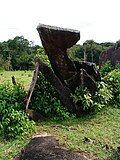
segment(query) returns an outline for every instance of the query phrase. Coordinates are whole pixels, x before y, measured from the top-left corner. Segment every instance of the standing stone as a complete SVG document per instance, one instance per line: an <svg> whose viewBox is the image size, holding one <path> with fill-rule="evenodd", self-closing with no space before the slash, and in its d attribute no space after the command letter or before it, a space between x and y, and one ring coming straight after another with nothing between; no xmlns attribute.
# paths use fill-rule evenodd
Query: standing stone
<svg viewBox="0 0 120 160"><path fill-rule="evenodd" d="M120 44L117 44L117 43L105 51L100 54L99 59L99 65L101 68L102 64L103 66L106 61L110 61L113 66L114 66L118 63L120 63Z"/></svg>
<svg viewBox="0 0 120 160"><path fill-rule="evenodd" d="M75 114L79 114L79 107L73 102L71 98L71 94L75 91L76 87L81 86L87 87L89 91L93 94L97 91L97 88L96 81L100 80L100 77L98 72L96 71L95 66L93 63L82 62L74 61L70 60L67 54L67 49L75 45L80 38L80 32L76 30L69 29L57 27L41 24L39 24L37 28L40 37L46 54L47 54L51 64L52 68L52 70L48 67L40 60L39 59L40 68L39 68L42 73L46 78L55 88L58 93L60 98L64 105L68 108L70 112Z"/></svg>
<svg viewBox="0 0 120 160"><path fill-rule="evenodd" d="M73 75L76 70L74 63L68 58L67 53L67 49L71 47L76 44L76 43L80 38L80 32L76 30L66 29L61 28L57 27L40 24L39 25L37 28L38 31L44 48L46 53L47 54L50 61L52 67L56 75L62 80L68 79L69 78Z"/></svg>

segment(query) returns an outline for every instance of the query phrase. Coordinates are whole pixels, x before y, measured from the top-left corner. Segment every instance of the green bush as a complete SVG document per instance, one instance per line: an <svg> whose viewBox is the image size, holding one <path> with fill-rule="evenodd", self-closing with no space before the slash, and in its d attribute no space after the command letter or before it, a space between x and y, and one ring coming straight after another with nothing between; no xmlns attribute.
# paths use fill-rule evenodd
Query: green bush
<svg viewBox="0 0 120 160"><path fill-rule="evenodd" d="M114 69L114 70L110 72L104 77L103 76L103 80L106 81L104 82L108 84L109 88L113 93L113 99L112 103L115 104L120 107L120 69Z"/></svg>
<svg viewBox="0 0 120 160"><path fill-rule="evenodd" d="M44 62L47 66L51 67L50 61L49 60L47 54L46 55L43 48L38 48L40 49L37 49L36 59L37 57Z"/></svg>
<svg viewBox="0 0 120 160"><path fill-rule="evenodd" d="M87 90L89 89L80 86L76 88L75 92L70 96L74 99L73 100L79 107L80 112L84 113L92 111L92 112L96 112L100 110L102 108L107 105L107 104L112 98L112 92L110 91L105 83L101 81L101 82L98 83L98 91L93 95Z"/></svg>
<svg viewBox="0 0 120 160"><path fill-rule="evenodd" d="M120 70L120 63L118 63L115 65L115 69L116 69Z"/></svg>
<svg viewBox="0 0 120 160"><path fill-rule="evenodd" d="M23 110L24 106L24 101L26 94L23 87L19 84L15 85L11 85L11 83L9 82L5 82L7 83L0 84L0 136L2 136L4 138L8 139L13 138L17 138L15 137L20 136L23 134L27 134L32 128L33 122L29 120L27 116L24 112Z"/></svg>
<svg viewBox="0 0 120 160"><path fill-rule="evenodd" d="M113 70L113 66L112 66L110 61L106 61L104 65L101 67L99 72L100 72L101 77L103 77L109 73L109 72Z"/></svg>
<svg viewBox="0 0 120 160"><path fill-rule="evenodd" d="M35 110L41 114L45 117L54 119L55 120L59 120L69 118L71 116L66 107L61 104L58 94L54 88L46 79L41 73L40 71L39 73L35 89L32 96L30 104L30 107ZM41 48L37 50L37 52L36 56L46 64L47 66L51 68L51 65L47 55L44 52L43 48Z"/></svg>
<svg viewBox="0 0 120 160"><path fill-rule="evenodd" d="M65 106L62 105L60 101L59 97L53 86L49 83L41 73L40 71L38 78L36 86L31 99L30 106L33 109L40 113L45 117L50 118L57 120L59 120L69 118L70 114Z"/></svg>
<svg viewBox="0 0 120 160"><path fill-rule="evenodd" d="M31 109L33 109L40 113L45 117L50 118L54 118L52 119L59 120L68 118L71 116L72 116L69 112L66 107L62 105L59 99L59 97L53 86L47 81L41 73L39 73L39 74L36 86L31 99L30 105ZM75 93L70 96L72 97L74 102L79 106L79 110L81 113L96 112L98 111L108 104L108 103L112 98L112 92L104 82L99 82L98 85L98 92L97 92L93 95L86 89L88 88L78 87L76 88Z"/></svg>

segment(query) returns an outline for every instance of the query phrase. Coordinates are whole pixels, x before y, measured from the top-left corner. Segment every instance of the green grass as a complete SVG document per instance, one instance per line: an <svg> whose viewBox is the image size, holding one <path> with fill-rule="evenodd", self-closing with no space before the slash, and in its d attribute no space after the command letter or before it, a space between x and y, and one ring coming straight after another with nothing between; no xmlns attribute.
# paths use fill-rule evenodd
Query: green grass
<svg viewBox="0 0 120 160"><path fill-rule="evenodd" d="M82 116L82 117L78 119L74 118L69 120L58 122L51 121L49 120L44 122L40 122L36 124L34 133L33 134L41 132L45 132L49 133L54 136L58 137L60 143L70 150L74 151L81 152L89 157L93 160L119 160L119 157L120 158L118 154L115 150L116 147L120 146L120 109L116 108L109 107L96 114L97 115ZM14 140L9 142L5 141L1 141L0 144L0 160L12 160L15 155L29 142L29 138L25 138L22 140ZM84 137L88 137L92 139L93 143L92 144L85 142L84 141Z"/></svg>
<svg viewBox="0 0 120 160"><path fill-rule="evenodd" d="M0 160L13 160L13 159L24 146L27 145L28 141L28 139L24 138L26 139L20 140L16 140L6 141L2 141L1 139L0 144Z"/></svg>
<svg viewBox="0 0 120 160"><path fill-rule="evenodd" d="M93 115L82 116L78 119L74 118L64 121L57 122L49 120L47 121L37 123L34 129L34 133L33 134L41 132L45 132L49 133L54 136L58 137L59 141L59 143L63 145L70 150L84 153L86 155L92 159L93 160L119 160L120 158L120 152L118 156L118 152L114 149L119 146L120 146L120 109L106 106L107 107L98 113ZM24 139L20 140L3 141L1 138L0 142L0 160L12 160L15 155L29 142L30 138L30 136L28 136L29 138L24 137ZM4 71L6 72L0 72L0 82L4 81L5 80L11 80L11 76L13 75L16 77L16 81L24 81L24 84L27 90L28 86L29 87L31 80L33 72L29 71L14 71L8 72ZM92 144L84 142L84 137L88 137L92 139L93 143Z"/></svg>
<svg viewBox="0 0 120 160"><path fill-rule="evenodd" d="M33 71L0 71L0 83L2 83L2 82L7 80L11 81L13 79L10 77L14 76L16 80L16 82L24 83L23 84L26 90L28 89L32 79L33 73Z"/></svg>
<svg viewBox="0 0 120 160"><path fill-rule="evenodd" d="M110 108L105 109L97 114L95 115L91 115L77 119L72 119L67 121L63 121L58 123L52 122L45 122L41 124L38 125L38 129L39 131L43 130L52 134L58 137L60 143L70 150L79 151L77 152L82 152L89 155L91 159L97 159L99 158L101 160L105 159L109 159L113 160L114 159L118 160L117 152L115 155L115 151L114 149L118 146L120 146L120 109L114 108L108 107ZM92 144L84 142L84 137L88 137L92 139L93 143Z"/></svg>

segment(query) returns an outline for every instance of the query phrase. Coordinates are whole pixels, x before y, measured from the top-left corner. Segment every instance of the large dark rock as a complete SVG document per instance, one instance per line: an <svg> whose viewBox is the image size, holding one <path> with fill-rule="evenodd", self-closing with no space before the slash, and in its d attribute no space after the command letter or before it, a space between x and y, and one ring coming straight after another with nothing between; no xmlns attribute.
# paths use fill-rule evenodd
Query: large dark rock
<svg viewBox="0 0 120 160"><path fill-rule="evenodd" d="M56 27L40 24L39 25L37 28L38 31L44 48L46 53L48 56L51 63L53 69L55 73L61 80L70 78L74 73L72 73L76 71L76 69L72 61L68 58L67 53L67 49L73 46L80 38L80 32L75 30L59 28L60 27Z"/></svg>
<svg viewBox="0 0 120 160"><path fill-rule="evenodd" d="M15 156L14 160L88 160L88 158L80 153L70 151L66 149L58 143L57 139L54 138L56 137L48 136L39 136L32 138L28 144L20 153Z"/></svg>
<svg viewBox="0 0 120 160"><path fill-rule="evenodd" d="M66 83L71 90L72 91L74 92L76 88L76 87L80 86L87 87L89 91L93 94L98 90L97 87L96 82L93 76L89 75L86 71L85 69L81 68L75 75L70 78L71 79L66 80Z"/></svg>
<svg viewBox="0 0 120 160"><path fill-rule="evenodd" d="M100 54L99 61L99 66L101 67L106 61L110 61L113 66L114 66L118 63L120 63L120 44L117 44L117 43L105 51Z"/></svg>
<svg viewBox="0 0 120 160"><path fill-rule="evenodd" d="M100 77L98 72L95 67L95 64L91 63L83 62L73 61L68 58L67 49L73 46L80 38L80 32L76 30L74 30L45 25L41 24L40 23L38 27L37 28L38 31L45 51L50 61L53 71L48 67L40 60L39 61L40 66L40 70L42 73L46 78L56 89L59 95L61 100L72 113L77 114L79 113L78 109L79 107L73 102L71 98L71 94L75 91L76 87L80 86L87 87L89 91L93 94L97 91L97 88L96 81L100 80Z"/></svg>
<svg viewBox="0 0 120 160"><path fill-rule="evenodd" d="M86 70L87 73L93 77L96 81L100 81L101 79L99 72L96 70L96 64L95 63L87 62L74 61L75 66L77 70L78 71L83 68L85 70Z"/></svg>

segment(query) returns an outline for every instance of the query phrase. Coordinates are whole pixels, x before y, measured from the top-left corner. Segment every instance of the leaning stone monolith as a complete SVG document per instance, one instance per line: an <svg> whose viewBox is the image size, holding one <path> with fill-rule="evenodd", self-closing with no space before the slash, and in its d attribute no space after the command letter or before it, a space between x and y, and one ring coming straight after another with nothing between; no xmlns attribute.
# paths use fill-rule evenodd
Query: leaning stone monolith
<svg viewBox="0 0 120 160"><path fill-rule="evenodd" d="M78 114L78 106L76 106L72 100L70 95L75 91L76 87L81 86L87 87L89 91L93 94L97 91L97 88L96 81L100 80L100 78L99 74L95 68L95 66L93 63L83 62L73 61L69 58L67 53L67 49L75 45L80 38L80 32L76 30L69 29L52 26L42 24L38 24L37 30L41 39L42 44L44 48L45 52L48 56L49 59L52 67L52 69L47 66L40 60L39 59L40 66L39 68L42 73L46 78L55 88L59 95L61 100L69 110L71 112L75 114Z"/></svg>

